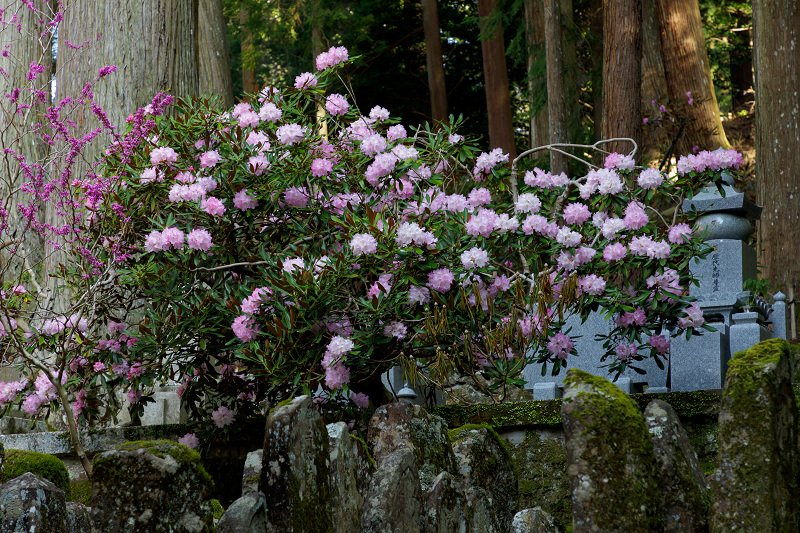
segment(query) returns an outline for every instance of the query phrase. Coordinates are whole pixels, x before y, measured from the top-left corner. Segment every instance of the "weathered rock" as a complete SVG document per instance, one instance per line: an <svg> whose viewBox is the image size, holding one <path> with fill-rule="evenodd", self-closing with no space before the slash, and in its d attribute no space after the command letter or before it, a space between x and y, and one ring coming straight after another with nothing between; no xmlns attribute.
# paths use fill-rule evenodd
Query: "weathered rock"
<svg viewBox="0 0 800 533"><path fill-rule="evenodd" d="M66 500L64 492L51 482L40 478L31 473L26 473L0 486L0 510L2 514L2 532L10 532L63 533L67 523L67 515Z"/></svg>
<svg viewBox="0 0 800 533"><path fill-rule="evenodd" d="M511 532L514 533L565 533L566 531L564 527L558 519L547 513L540 508L536 508L526 509L519 512L513 517Z"/></svg>
<svg viewBox="0 0 800 533"><path fill-rule="evenodd" d="M330 473L332 517L334 531L338 533L359 532L361 523L364 495L368 489L371 471L370 459L362 441L350 435L346 423L340 422L327 425L330 450Z"/></svg>
<svg viewBox="0 0 800 533"><path fill-rule="evenodd" d="M451 432L452 441L460 478L460 488L465 497L467 521L464 531L479 533L501 533L509 531L516 508L517 484L511 457L505 446L494 431L487 426L464 426Z"/></svg>
<svg viewBox="0 0 800 533"><path fill-rule="evenodd" d="M67 523L65 533L85 533L90 532L92 527L91 516L91 509L85 505L77 502L67 502L66 505Z"/></svg>
<svg viewBox="0 0 800 533"><path fill-rule="evenodd" d="M663 506L657 475L657 466L651 439L642 415L629 396L607 380L573 368L567 374L561 412L564 430L570 485L572 492L573 526L576 531L600 531L604 533L663 530L664 524Z"/></svg>
<svg viewBox="0 0 800 533"><path fill-rule="evenodd" d="M424 530L422 493L416 459L411 449L400 449L383 457L372 477L364 502L364 506L360 530L364 533L418 533Z"/></svg>
<svg viewBox="0 0 800 533"><path fill-rule="evenodd" d="M368 434L368 445L378 467L384 458L400 449L408 449L414 452L420 474L420 481L423 491L429 490L435 478L444 470L455 474L457 470L452 450L448 438L446 421L440 417L430 414L420 406L400 402L381 406L375 412L370 420Z"/></svg>
<svg viewBox="0 0 800 533"><path fill-rule="evenodd" d="M269 416L267 422L261 475L259 481L259 491L265 495L267 506L267 532L333 532L329 473L330 457L327 430L321 418L314 408L310 396L299 396L286 405L276 407Z"/></svg>
<svg viewBox="0 0 800 533"><path fill-rule="evenodd" d="M564 524L572 524L571 493L567 471L566 453L562 433L540 429L535 431L529 430L508 439L508 444L513 456L519 489L517 505L519 509L525 509L539 507L556 517Z"/></svg>
<svg viewBox="0 0 800 533"><path fill-rule="evenodd" d="M730 362L722 397L719 418L719 457L712 489L711 531L769 531L776 532L797 531L799 526L800 499L798 493L797 410L791 382L790 347L786 341L775 339L759 343L745 352L738 352Z"/></svg>
<svg viewBox="0 0 800 533"><path fill-rule="evenodd" d="M434 481L425 498L424 509L424 516L426 525L425 532L430 533L449 533L459 531L462 524L466 525L466 518L465 511L466 499L461 490L459 480L448 472L441 472Z"/></svg>
<svg viewBox="0 0 800 533"><path fill-rule="evenodd" d="M265 533L267 520L266 511L266 500L264 494L260 492L251 492L235 500L224 513L217 526L217 533Z"/></svg>
<svg viewBox="0 0 800 533"><path fill-rule="evenodd" d="M244 466L242 481L242 494L244 495L253 492L258 492L258 487L263 458L263 449L250 452L247 454Z"/></svg>
<svg viewBox="0 0 800 533"><path fill-rule="evenodd" d="M172 441L160 440L133 442L117 446L116 450L108 451L96 456L93 461L92 512L93 530L99 532L184 532L191 533L211 531L213 526L212 510L209 499L213 482L202 466L197 452Z"/></svg>
<svg viewBox="0 0 800 533"><path fill-rule="evenodd" d="M497 402L524 402L533 400L533 391L515 386L509 386L505 390L499 389L490 397L476 386L475 379L482 388L487 391L490 382L478 374L474 378L470 376L462 376L451 379L449 384L444 389L447 404L465 405L488 404L493 404ZM521 374L517 377L522 378Z"/></svg>
<svg viewBox="0 0 800 533"><path fill-rule="evenodd" d="M665 532L683 533L703 532L708 530L707 514L708 508L708 486L695 452L673 408L664 401L656 399L650 402L644 411L644 415L654 446L654 452L660 469L661 489L664 501L665 525Z"/></svg>

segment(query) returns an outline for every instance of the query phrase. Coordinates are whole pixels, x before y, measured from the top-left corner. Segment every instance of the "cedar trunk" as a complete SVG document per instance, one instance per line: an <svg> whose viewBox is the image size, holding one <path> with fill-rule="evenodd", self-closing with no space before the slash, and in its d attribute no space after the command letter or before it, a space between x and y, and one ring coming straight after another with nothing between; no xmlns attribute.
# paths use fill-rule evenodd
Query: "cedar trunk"
<svg viewBox="0 0 800 533"><path fill-rule="evenodd" d="M530 149L549 144L549 117L546 105L547 97L546 77L536 76L535 72L546 68L544 14L543 0L526 0L525 7L527 58L529 101L531 111L530 124Z"/></svg>
<svg viewBox="0 0 800 533"><path fill-rule="evenodd" d="M240 2L239 19L241 30L242 77L243 87L243 92L247 94L253 94L257 92L258 88L256 81L254 64L255 66L255 50L252 33L249 23L249 12L244 2Z"/></svg>
<svg viewBox="0 0 800 533"><path fill-rule="evenodd" d="M657 114L658 105L667 101L667 87L663 61L661 56L660 41L656 13L655 0L642 0L642 86L641 91L642 111L645 116ZM642 162L646 162L656 155L656 149L661 148L666 150L671 140L666 134L664 128L645 127L643 131L641 152L642 156Z"/></svg>
<svg viewBox="0 0 800 533"><path fill-rule="evenodd" d="M676 154L687 154L692 152L695 146L703 149L730 148L723 128L711 75L708 57L703 32L698 0L655 0L660 34L661 50L671 107L682 106L687 100L687 92L691 92L695 104L685 107L689 121L676 146Z"/></svg>
<svg viewBox="0 0 800 533"><path fill-rule="evenodd" d="M642 125L641 100L641 6L639 0L603 0L604 19L603 84L603 135L605 139L625 137L633 139L636 143L637 147L641 146ZM603 148L611 152L630 153L633 147L629 142L607 143Z"/></svg>
<svg viewBox="0 0 800 533"><path fill-rule="evenodd" d="M199 92L219 95L222 103L227 109L234 104L232 88L230 61L228 53L226 22L224 17L222 0L202 0L199 4L199 48Z"/></svg>
<svg viewBox="0 0 800 533"><path fill-rule="evenodd" d="M516 152L514 140L504 43L502 32L502 24L498 21L488 39L481 40L489 129L490 144L492 148L500 148L509 154L511 159L516 158ZM496 5L498 0L478 0L478 8L482 35L490 32L486 29L487 19Z"/></svg>
<svg viewBox="0 0 800 533"><path fill-rule="evenodd" d="M755 0L753 4L754 24L754 60L756 104L755 148L756 152L756 179L759 203L764 206L759 228L759 246L764 276L784 292L800 283L800 161L798 145L800 138L800 97L797 88L800 84L800 46L795 45L800 38L800 6L793 1Z"/></svg>
<svg viewBox="0 0 800 533"><path fill-rule="evenodd" d="M434 122L441 122L447 120L448 112L447 96L443 63L437 0L421 0L423 25L425 40L428 80L430 93L432 118Z"/></svg>
<svg viewBox="0 0 800 533"><path fill-rule="evenodd" d="M547 63L547 76L548 110L550 134L550 143L567 143L567 119L563 48L561 13L561 0L544 0L544 17ZM556 175L567 171L567 158L562 154L552 151L550 152L551 171Z"/></svg>

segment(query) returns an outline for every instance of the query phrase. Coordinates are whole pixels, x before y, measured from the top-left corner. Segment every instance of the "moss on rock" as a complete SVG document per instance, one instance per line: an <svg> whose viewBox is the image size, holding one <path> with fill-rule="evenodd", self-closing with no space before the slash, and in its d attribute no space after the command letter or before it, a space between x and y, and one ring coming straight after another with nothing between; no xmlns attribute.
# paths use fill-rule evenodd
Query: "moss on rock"
<svg viewBox="0 0 800 533"><path fill-rule="evenodd" d="M70 488L69 475L66 467L62 461L53 455L31 451L17 450L10 449L5 451L5 459L3 463L3 482L9 481L27 472L31 473L41 478L51 482L64 491L66 496L70 497Z"/></svg>
<svg viewBox="0 0 800 533"><path fill-rule="evenodd" d="M92 488L90 479L82 479L80 480L75 480L70 482L70 489L68 501L76 502L91 507Z"/></svg>

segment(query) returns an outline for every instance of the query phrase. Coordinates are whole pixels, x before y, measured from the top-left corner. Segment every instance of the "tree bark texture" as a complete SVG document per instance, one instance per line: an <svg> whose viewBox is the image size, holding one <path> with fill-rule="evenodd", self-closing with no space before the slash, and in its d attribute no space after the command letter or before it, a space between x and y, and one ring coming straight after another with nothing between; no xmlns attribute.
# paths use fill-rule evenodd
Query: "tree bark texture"
<svg viewBox="0 0 800 533"><path fill-rule="evenodd" d="M633 139L639 148L641 144L642 127L641 98L641 6L639 0L604 0L603 5L604 16L603 89L603 135L605 139L625 137ZM634 148L629 142L606 143L604 149L611 152L628 153ZM637 158L642 155L637 152Z"/></svg>
<svg viewBox="0 0 800 533"><path fill-rule="evenodd" d="M481 41L489 128L490 144L492 148L500 148L509 154L511 159L516 157L510 102L510 98L504 44L502 32L502 24L498 21L489 38ZM482 35L487 30L486 26L488 17L497 4L497 0L478 0L478 10Z"/></svg>
<svg viewBox="0 0 800 533"><path fill-rule="evenodd" d="M740 109L752 102L753 74L752 51L748 54L751 38L751 30L746 28L753 22L742 10L736 12L736 24L741 31L731 32L731 43L735 46L730 53L732 94L732 104L734 109Z"/></svg>
<svg viewBox="0 0 800 533"><path fill-rule="evenodd" d="M525 7L527 58L529 102L531 112L530 123L530 148L546 145L549 141L549 119L547 105L547 94L546 77L536 76L535 72L542 72L543 66L546 71L545 42L544 11L543 0L526 0Z"/></svg>
<svg viewBox="0 0 800 533"><path fill-rule="evenodd" d="M550 143L567 143L567 119L563 48L562 43L561 0L544 0L544 17L547 72L548 111L550 134ZM567 158L562 154L550 151L551 170L555 175L567 171Z"/></svg>
<svg viewBox="0 0 800 533"><path fill-rule="evenodd" d="M254 62L255 48L253 42L252 32L249 26L249 12L243 2L240 2L239 21L241 26L242 68L243 93L252 94L256 93L258 89L253 62Z"/></svg>
<svg viewBox="0 0 800 533"><path fill-rule="evenodd" d="M593 131L594 141L602 139L603 99L603 71L602 67L603 51L603 0L589 0L590 32L588 36L591 55L588 59L591 73L591 88Z"/></svg>
<svg viewBox="0 0 800 533"><path fill-rule="evenodd" d="M2 231L1 245L13 241L0 255L0 279L16 285L26 268L37 269L42 263L44 251L44 240L17 208L17 204L29 205L31 197L19 189L22 184L30 181L17 162L17 156L23 156L29 165L37 163L46 167L49 147L40 137L35 125L42 122L41 115L50 102L50 82L52 74L51 37L45 25L39 22L43 17L18 2L15 9L19 26L11 24L5 26L2 31L3 46L10 44L8 57L0 57L0 67L8 76L0 76L0 95L9 95L17 87L22 89L18 104L33 105L28 109L19 108L7 98L2 98L0 105L0 147L13 150L17 154L5 153L0 156L0 189L3 198L0 205L8 215L8 227ZM26 81L30 63L36 63L44 68L37 79ZM33 4L36 9L49 12L50 4L47 0L36 0ZM29 89L44 91L44 103L33 99ZM10 20L13 16L7 11L3 19Z"/></svg>
<svg viewBox="0 0 800 533"><path fill-rule="evenodd" d="M201 0L199 4L199 33L198 37L199 85L199 93L218 94L222 103L227 109L234 104L232 88L230 61L228 49L226 23L223 11L223 0Z"/></svg>
<svg viewBox="0 0 800 533"><path fill-rule="evenodd" d="M423 27L425 39L428 81L431 101L431 114L433 121L438 122L445 121L448 116L448 108L445 78L443 63L437 0L421 0Z"/></svg>
<svg viewBox="0 0 800 533"><path fill-rule="evenodd" d="M659 27L662 56L671 106L682 106L687 100L687 92L691 92L694 102L692 106L685 106L689 121L676 147L676 154L692 153L694 147L711 150L721 147L730 148L723 128L711 75L708 57L703 32L698 0L656 0L656 9Z"/></svg>
<svg viewBox="0 0 800 533"><path fill-rule="evenodd" d="M642 80L641 97L643 114L647 116L656 113L660 103L666 103L668 97L666 79L663 61L661 55L661 48L655 4L656 0L642 0ZM662 146L666 147L671 141L662 128L645 127L643 129L641 153L643 162L649 159L648 154L654 155L653 153L656 148Z"/></svg>
<svg viewBox="0 0 800 533"><path fill-rule="evenodd" d="M764 265L763 275L785 293L800 283L800 170L800 98L797 88L800 84L800 5L793 1L783 0L753 0L754 28L754 58L756 105L755 147L756 151L756 177L758 202L764 206L758 233L761 253L760 262Z"/></svg>
<svg viewBox="0 0 800 533"><path fill-rule="evenodd" d="M105 112L112 126L121 130L128 116L140 107L147 105L158 92L165 92L179 98L199 94L198 62L198 0L65 0L64 17L59 26L59 48L56 79L57 102L66 97L79 97L86 82L97 77L99 69L107 65L117 65L117 70L93 85L94 100ZM79 137L101 125L88 106L81 106L74 117ZM102 142L95 141L84 147L82 161L94 162L105 147ZM49 254L45 262L46 272L53 272L64 259L63 254ZM81 178L88 169L83 163L73 166L72 179ZM81 44L88 41L87 49L75 50L65 43ZM65 296L54 303L56 311L67 304ZM63 169L54 164L53 172L58 176ZM48 222L55 222L54 214L48 213Z"/></svg>

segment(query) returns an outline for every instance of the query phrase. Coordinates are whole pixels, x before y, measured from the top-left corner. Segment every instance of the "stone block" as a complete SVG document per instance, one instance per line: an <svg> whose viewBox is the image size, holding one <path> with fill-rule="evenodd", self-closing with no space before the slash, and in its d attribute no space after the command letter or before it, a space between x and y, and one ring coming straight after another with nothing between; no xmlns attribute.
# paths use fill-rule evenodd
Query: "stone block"
<svg viewBox="0 0 800 533"><path fill-rule="evenodd" d="M709 332L705 330L701 336L694 335L687 341L683 334L671 340L670 361L671 391L690 391L708 389L718 389L722 387L730 355L730 349L728 331L728 326L723 323L711 323L717 331Z"/></svg>
<svg viewBox="0 0 800 533"><path fill-rule="evenodd" d="M2 532L12 532L62 533L66 530L68 520L65 493L54 484L31 473L26 473L0 486L0 511L2 511Z"/></svg>
<svg viewBox="0 0 800 533"><path fill-rule="evenodd" d="M654 445L654 450L660 472L660 485L664 502L665 524L665 533L703 533L708 531L707 513L709 488L694 449L673 408L665 402L657 399L650 402L644 412L644 417Z"/></svg>
<svg viewBox="0 0 800 533"><path fill-rule="evenodd" d="M248 453L245 460L242 479L242 494L244 495L253 492L258 492L259 479L261 473L263 457L263 449L250 452Z"/></svg>
<svg viewBox="0 0 800 533"><path fill-rule="evenodd" d="M570 484L572 493L573 527L575 531L627 532L639 531L663 531L664 515L653 447L646 424L636 404L618 388L606 380L575 369L570 369L567 375L565 391L561 409Z"/></svg>
<svg viewBox="0 0 800 533"><path fill-rule="evenodd" d="M732 315L733 324L730 328L729 332L730 336L730 353L733 354L747 350L756 344L760 342L771 338L771 332L763 325L763 320L758 312L745 312L743 313L736 313Z"/></svg>
<svg viewBox="0 0 800 533"><path fill-rule="evenodd" d="M544 511L540 508L536 508L526 509L519 512L515 515L512 524L512 533L566 533L566 530L559 520Z"/></svg>
<svg viewBox="0 0 800 533"><path fill-rule="evenodd" d="M460 488L459 480L448 472L442 472L435 479L430 489L425 496L424 512L425 524L425 532L430 533L449 533L461 530L462 525L466 528L467 520L465 514L466 499Z"/></svg>
<svg viewBox="0 0 800 533"><path fill-rule="evenodd" d="M403 448L395 451L383 457L372 478L364 500L364 506L361 522L361 531L372 533L419 533L424 531L424 526L422 492L415 454L411 449Z"/></svg>
<svg viewBox="0 0 800 533"><path fill-rule="evenodd" d="M712 489L711 531L769 531L780 532L797 531L800 526L800 490L798 486L798 413L792 384L790 344L780 338L759 343L745 352L741 352L731 360L722 396L718 435L719 453Z"/></svg>
<svg viewBox="0 0 800 533"><path fill-rule="evenodd" d="M548 400L561 398L561 391L556 382L547 382L543 383L534 383L533 390L534 400Z"/></svg>
<svg viewBox="0 0 800 533"><path fill-rule="evenodd" d="M712 248L712 252L703 259L690 262L690 269L693 275L698 278L699 286L690 286L690 295L703 300L719 300L740 294L743 290L743 283L749 279L755 279L757 275L756 255L754 249L741 240L725 239L712 239L705 243Z"/></svg>
<svg viewBox="0 0 800 533"><path fill-rule="evenodd" d="M314 407L310 396L299 396L286 405L278 405L267 418L261 473L258 488L265 495L267 506L267 532L333 532L330 485L330 455L327 428Z"/></svg>
<svg viewBox="0 0 800 533"><path fill-rule="evenodd" d="M77 502L66 502L67 521L65 533L86 533L91 532L91 509L85 505Z"/></svg>
<svg viewBox="0 0 800 533"><path fill-rule="evenodd" d="M200 455L195 451L171 441L162 440L132 442L118 446L115 450L102 453L93 459L92 520L94 530L99 532L140 533L171 531L171 532L202 533L213 531L213 521L210 499L213 482L200 463Z"/></svg>
<svg viewBox="0 0 800 533"><path fill-rule="evenodd" d="M421 489L426 492L440 472L445 471L457 473L455 458L449 442L447 422L440 417L431 414L419 406L400 402L381 406L377 409L370 420L368 432L368 445L378 468L384 458L400 449L408 449L414 452L420 477Z"/></svg>
<svg viewBox="0 0 800 533"><path fill-rule="evenodd" d="M347 426L343 421L327 425L330 451L330 473L332 517L334 531L338 533L359 533L364 499L372 474L368 454L361 440L351 436Z"/></svg>
<svg viewBox="0 0 800 533"><path fill-rule="evenodd" d="M518 490L517 481L512 459L505 445L493 430L488 427L465 426L452 431L453 451L455 455L460 476L460 491L465 495L467 521L464 527L458 530L468 533L502 533L510 530L517 503Z"/></svg>
<svg viewBox="0 0 800 533"><path fill-rule="evenodd" d="M217 533L266 533L266 502L264 494L259 492L251 492L234 501L228 508L220 520L216 528Z"/></svg>

